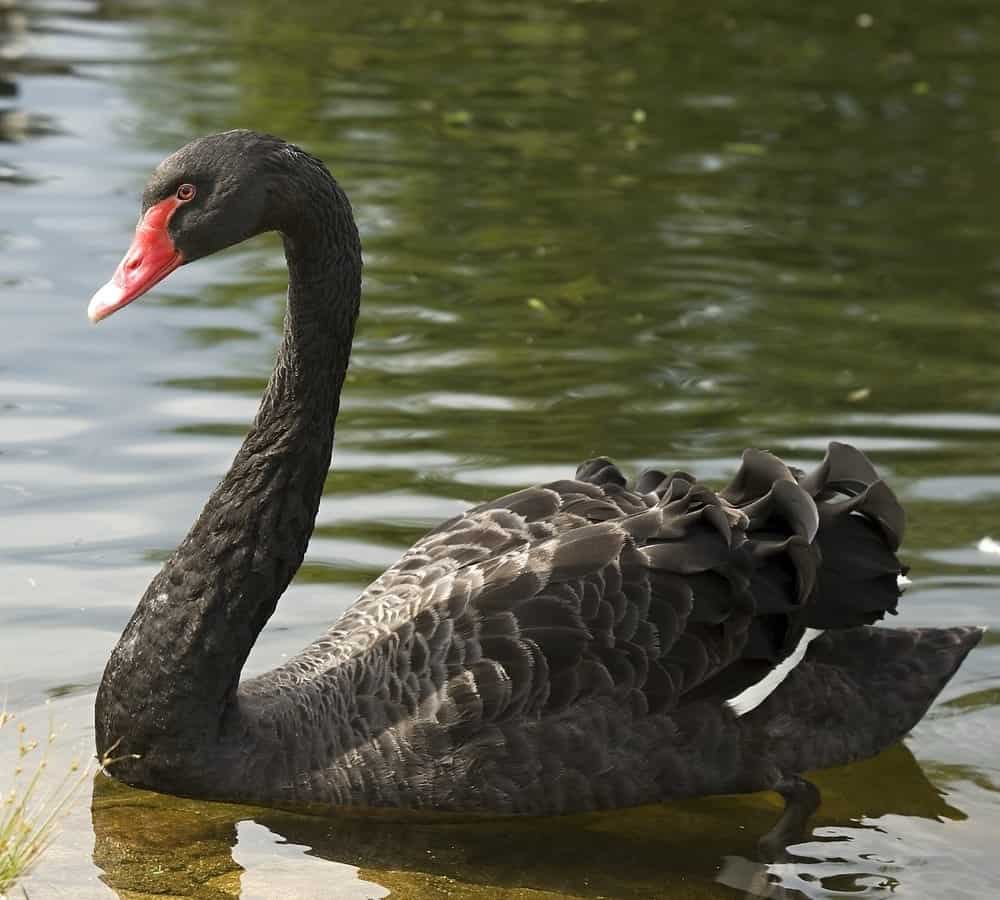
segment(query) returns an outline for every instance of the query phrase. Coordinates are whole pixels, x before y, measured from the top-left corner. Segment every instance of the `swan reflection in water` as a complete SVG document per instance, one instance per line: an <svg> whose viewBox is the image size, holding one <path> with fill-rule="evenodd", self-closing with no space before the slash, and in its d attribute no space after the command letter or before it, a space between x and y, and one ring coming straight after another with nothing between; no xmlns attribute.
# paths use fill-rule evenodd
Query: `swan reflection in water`
<svg viewBox="0 0 1000 900"><path fill-rule="evenodd" d="M498 887L557 895L639 898L766 896L803 896L780 886L781 879L797 880L795 847L788 863L769 868L756 861L756 836L773 818L778 799L770 795L707 798L600 814L538 819L479 819L405 815L320 817L276 810L183 799L129 787L100 774L95 778L92 818L95 835L94 860L106 884L122 896L157 894L191 897L252 897L373 898L392 895L414 899L445 896L495 897ZM838 829L890 815L936 820L962 820L965 814L948 804L902 743L874 759L817 775L826 800L815 825ZM824 869L843 886L872 872L874 863L851 851L850 839L834 841Z"/></svg>

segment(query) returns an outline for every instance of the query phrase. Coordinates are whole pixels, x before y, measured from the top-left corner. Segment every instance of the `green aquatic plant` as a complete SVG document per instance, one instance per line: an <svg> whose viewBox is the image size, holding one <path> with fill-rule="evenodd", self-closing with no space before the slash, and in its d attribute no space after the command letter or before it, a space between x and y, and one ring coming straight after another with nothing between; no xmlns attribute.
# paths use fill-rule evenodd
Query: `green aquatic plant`
<svg viewBox="0 0 1000 900"><path fill-rule="evenodd" d="M59 821L67 811L78 790L89 774L89 766L84 766L74 757L66 772L57 777L54 785L48 784L48 749L58 737L50 721L45 742L29 738L25 724L19 722L13 729L17 739L16 762L9 785L0 798L0 898L31 869L54 838ZM0 733L16 719L4 702L0 709Z"/></svg>

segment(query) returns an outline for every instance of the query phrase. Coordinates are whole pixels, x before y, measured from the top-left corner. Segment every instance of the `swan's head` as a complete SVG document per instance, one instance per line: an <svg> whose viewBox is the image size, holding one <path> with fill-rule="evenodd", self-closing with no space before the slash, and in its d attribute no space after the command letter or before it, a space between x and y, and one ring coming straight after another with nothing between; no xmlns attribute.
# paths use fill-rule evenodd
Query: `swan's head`
<svg viewBox="0 0 1000 900"><path fill-rule="evenodd" d="M144 191L140 220L131 246L109 282L96 292L87 308L90 320L96 323L135 300L182 265L234 245L258 233L280 227L282 178L287 179L294 157L306 155L280 139L246 130L235 130L194 140L165 159L154 171Z"/></svg>

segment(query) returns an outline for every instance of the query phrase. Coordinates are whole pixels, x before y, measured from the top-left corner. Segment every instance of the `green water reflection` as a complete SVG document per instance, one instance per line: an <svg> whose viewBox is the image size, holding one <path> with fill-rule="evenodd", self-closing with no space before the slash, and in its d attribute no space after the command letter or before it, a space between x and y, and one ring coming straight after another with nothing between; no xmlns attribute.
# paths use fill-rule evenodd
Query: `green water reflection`
<svg viewBox="0 0 1000 900"><path fill-rule="evenodd" d="M150 55L160 61L128 86L146 110L138 136L160 150L205 130L243 124L291 135L327 159L353 196L363 225L367 258L365 305L341 447L443 451L442 464L568 462L601 447L622 458L728 456L750 442L816 455L801 437L843 428L862 412L851 432L881 436L880 459L905 473L914 450L921 450L920 471L982 473L995 445L989 432L978 441L920 443L886 417L908 411L996 410L995 347L998 333L995 235L997 115L988 81L1000 28L989 14L940 23L935 3L863 30L850 17L773 3L696 12L674 4L489 4L399 5L303 3L286 22L275 4L170 5L152 33ZM284 274L278 256L260 246L236 280L208 291L198 302L225 305L268 296L276 323ZM230 336L199 332L191 338L207 344ZM366 438L391 428L396 438ZM260 373L271 349L261 346Z"/></svg>

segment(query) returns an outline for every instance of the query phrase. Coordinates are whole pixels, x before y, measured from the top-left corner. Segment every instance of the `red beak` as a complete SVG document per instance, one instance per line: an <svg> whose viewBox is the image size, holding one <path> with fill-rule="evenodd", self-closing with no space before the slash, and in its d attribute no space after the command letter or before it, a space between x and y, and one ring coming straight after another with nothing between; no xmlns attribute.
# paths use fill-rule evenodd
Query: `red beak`
<svg viewBox="0 0 1000 900"><path fill-rule="evenodd" d="M95 293L88 306L88 316L95 324L144 294L182 264L185 260L168 233L167 226L180 201L173 196L149 208L138 225L133 241L127 253L117 268L111 280Z"/></svg>

